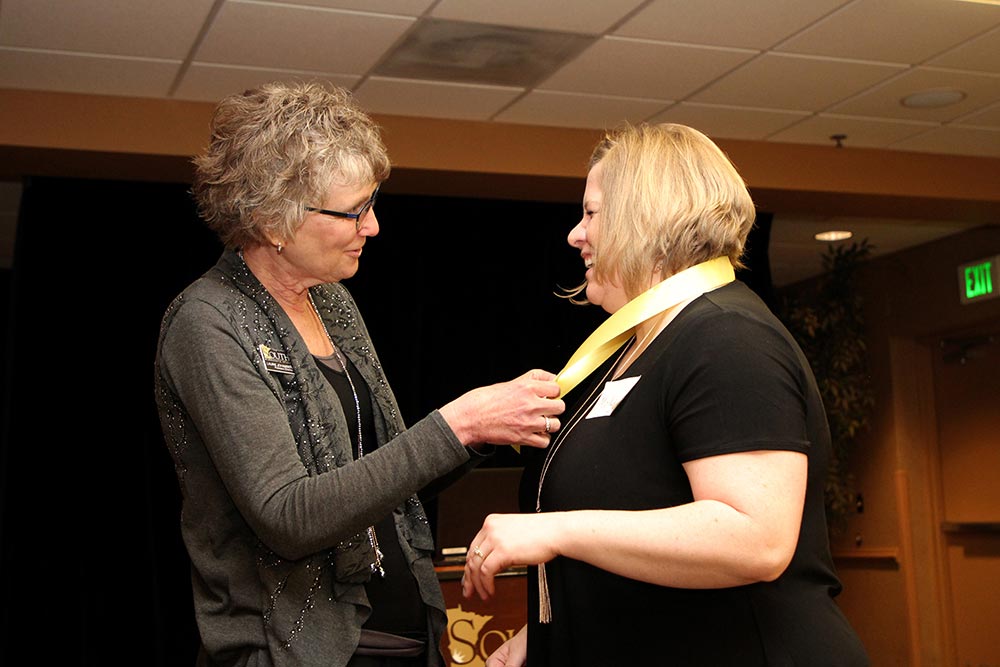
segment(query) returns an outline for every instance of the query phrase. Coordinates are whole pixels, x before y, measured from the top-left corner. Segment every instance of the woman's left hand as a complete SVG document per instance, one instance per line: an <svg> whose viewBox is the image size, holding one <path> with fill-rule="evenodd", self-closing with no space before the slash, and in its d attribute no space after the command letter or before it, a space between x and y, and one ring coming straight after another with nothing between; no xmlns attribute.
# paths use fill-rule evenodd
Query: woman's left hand
<svg viewBox="0 0 1000 667"><path fill-rule="evenodd" d="M524 667L527 663L527 624L511 638L503 644L486 659L486 667Z"/></svg>
<svg viewBox="0 0 1000 667"><path fill-rule="evenodd" d="M534 514L491 514L487 516L482 527L473 540L467 554L462 582L464 598L477 593L481 599L487 600L495 594L494 577L514 565L534 565L546 562L558 555L559 527L559 513L538 513Z"/></svg>

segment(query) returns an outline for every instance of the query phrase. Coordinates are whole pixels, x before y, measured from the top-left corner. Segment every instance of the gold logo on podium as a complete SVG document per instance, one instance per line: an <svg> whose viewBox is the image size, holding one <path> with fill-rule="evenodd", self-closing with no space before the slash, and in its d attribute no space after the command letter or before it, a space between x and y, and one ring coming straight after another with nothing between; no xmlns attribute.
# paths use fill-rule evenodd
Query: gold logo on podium
<svg viewBox="0 0 1000 667"><path fill-rule="evenodd" d="M485 662L489 655L497 649L517 632L517 628L503 628L495 627L498 623L492 622L495 616L478 614L470 611L466 611L460 606L447 609L448 624L447 651L451 660L451 665L467 667L485 667Z"/></svg>

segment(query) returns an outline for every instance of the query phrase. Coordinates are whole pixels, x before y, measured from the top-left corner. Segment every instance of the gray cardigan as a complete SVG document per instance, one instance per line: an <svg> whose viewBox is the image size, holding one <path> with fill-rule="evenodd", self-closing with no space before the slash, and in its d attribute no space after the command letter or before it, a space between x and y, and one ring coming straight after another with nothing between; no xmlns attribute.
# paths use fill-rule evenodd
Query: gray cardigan
<svg viewBox="0 0 1000 667"><path fill-rule="evenodd" d="M433 542L427 519L414 491L470 461L470 456L437 410L406 430L363 322L347 289L336 283L310 289L328 333L363 375L371 394L379 443L386 445L353 463L347 423L335 393L317 368L305 344L285 314L235 252L228 250L214 267L177 297L164 314L155 363L156 396L162 429L174 462L183 497L181 530L191 562L196 617L203 645L199 664L254 665L346 665L358 643L361 626L370 613L364 586L374 557L364 530L392 511L401 545L430 612L428 665L442 664L437 646L446 624L443 598L432 563Z"/></svg>

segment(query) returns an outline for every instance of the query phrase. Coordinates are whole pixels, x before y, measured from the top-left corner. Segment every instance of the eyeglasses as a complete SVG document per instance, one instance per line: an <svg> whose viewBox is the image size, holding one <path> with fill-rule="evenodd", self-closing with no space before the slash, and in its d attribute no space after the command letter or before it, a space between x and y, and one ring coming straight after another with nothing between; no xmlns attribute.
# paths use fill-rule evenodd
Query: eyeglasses
<svg viewBox="0 0 1000 667"><path fill-rule="evenodd" d="M360 207L356 213L342 212L307 206L303 210L345 219L354 220L356 231L360 231L361 221L374 205L378 196L380 185L375 188L369 199Z"/></svg>

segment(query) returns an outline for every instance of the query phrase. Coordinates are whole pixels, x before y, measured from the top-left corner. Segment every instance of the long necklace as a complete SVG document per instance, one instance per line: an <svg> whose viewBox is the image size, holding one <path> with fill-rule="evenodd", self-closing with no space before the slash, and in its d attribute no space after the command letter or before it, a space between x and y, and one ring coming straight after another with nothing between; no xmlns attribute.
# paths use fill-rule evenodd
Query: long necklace
<svg viewBox="0 0 1000 667"><path fill-rule="evenodd" d="M350 386L356 410L357 424L357 447L358 451L357 458L361 459L364 455L362 435L362 421L359 396L350 374L346 359L339 350L322 321L311 293L307 293L314 313L322 329L330 343L337 359L342 368ZM372 573L384 578L386 574L382 564L383 554L380 549L374 526L368 526L367 533L370 545L374 551L375 559L371 566Z"/></svg>
<svg viewBox="0 0 1000 667"><path fill-rule="evenodd" d="M630 340L631 344L625 346L615 361L595 385L591 392L570 419L565 428L561 429L547 452L539 478L535 512L541 512L541 497L543 484L552 462L558 450L570 433L592 406L597 392L610 377L614 380L621 376L628 368L645 350L651 338L663 328L662 319L676 308L669 308L658 317L658 323L654 325L637 341L634 334ZM547 623L551 622L551 602L548 589L545 563L538 565L539 605L539 623Z"/></svg>
<svg viewBox="0 0 1000 667"><path fill-rule="evenodd" d="M650 326L649 330L643 335L642 339L627 348L627 355L614 365L614 370L612 379L618 379L629 367L645 350L653 335L662 329L662 318L671 311L669 309L657 317L657 323Z"/></svg>
<svg viewBox="0 0 1000 667"><path fill-rule="evenodd" d="M544 482L552 462L558 450L575 427L590 410L599 389L601 389L627 352L630 346L625 346L614 362L599 381L595 383L594 387L570 419L566 427L560 430L554 441L549 448L543 463L539 478L535 511L541 513L541 495ZM545 563L540 563L538 567L539 611L539 623L547 623L551 622L551 603L548 589ZM634 337L630 340L635 341Z"/></svg>

